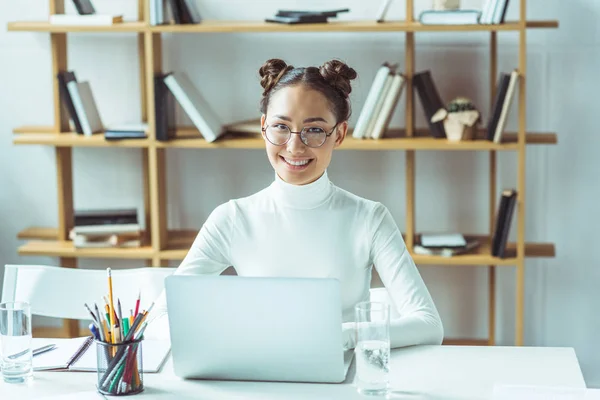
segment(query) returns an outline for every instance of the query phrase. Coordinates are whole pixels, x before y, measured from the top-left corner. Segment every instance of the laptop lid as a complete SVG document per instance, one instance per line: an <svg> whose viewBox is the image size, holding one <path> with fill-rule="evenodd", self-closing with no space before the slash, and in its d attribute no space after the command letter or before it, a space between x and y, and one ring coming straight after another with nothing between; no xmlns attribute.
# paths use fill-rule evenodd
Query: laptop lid
<svg viewBox="0 0 600 400"><path fill-rule="evenodd" d="M186 275L171 275L165 281L174 370L175 374L184 378L313 382L340 382L344 380L351 358L343 353L342 334L342 317L339 281L332 278L289 278Z"/></svg>

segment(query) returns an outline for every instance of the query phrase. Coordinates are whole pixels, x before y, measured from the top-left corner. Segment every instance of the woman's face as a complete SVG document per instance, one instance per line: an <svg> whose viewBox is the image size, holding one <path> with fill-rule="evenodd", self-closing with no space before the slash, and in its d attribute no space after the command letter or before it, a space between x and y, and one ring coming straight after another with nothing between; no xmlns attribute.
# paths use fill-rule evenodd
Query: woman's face
<svg viewBox="0 0 600 400"><path fill-rule="evenodd" d="M319 148L309 147L302 142L299 134L293 134L286 144L277 146L268 141L264 130L262 135L265 140L267 154L271 164L280 178L289 184L302 185L316 181L322 175L329 165L333 149L343 143L347 130L347 120L339 123L333 132ZM307 88L302 85L294 85L279 90L273 94L269 102L267 113L261 117L261 127L276 126L278 130L283 130L285 125L293 132L299 132L303 129L313 128L312 132L317 131L319 127L329 134L333 130L337 122L333 114L330 110L328 101L320 92Z"/></svg>

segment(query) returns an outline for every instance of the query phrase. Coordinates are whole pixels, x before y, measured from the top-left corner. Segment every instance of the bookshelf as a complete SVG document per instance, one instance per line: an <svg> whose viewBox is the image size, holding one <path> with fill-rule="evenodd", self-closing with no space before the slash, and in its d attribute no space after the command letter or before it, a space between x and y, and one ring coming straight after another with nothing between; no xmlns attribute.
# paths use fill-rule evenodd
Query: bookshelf
<svg viewBox="0 0 600 400"><path fill-rule="evenodd" d="M512 0L519 6L519 20L494 25L422 25L414 20L413 0L406 0L406 20L377 23L373 21L338 21L321 24L291 25L271 24L259 21L205 21L196 25L149 26L149 8L146 0L138 0L138 21L105 26L56 26L44 21L9 22L8 31L47 32L51 41L54 120L53 126L24 126L13 129L13 143L20 145L45 145L55 147L59 225L55 228L39 227L24 228L17 237L26 241L18 250L19 255L48 256L58 257L61 267L76 268L78 258L132 259L145 260L148 266L166 265L168 261L184 259L197 231L169 230L167 226L165 153L167 148L222 149L264 149L264 144L257 131L241 135L233 132L213 144L206 142L194 127L178 127L175 138L165 143L155 140L154 90L153 75L162 72L162 33L305 32L404 32L406 41L403 72L407 78L405 89L405 128L388 130L389 137L376 140L358 140L351 137L352 131L340 149L352 151L406 151L406 222L404 233L406 245L418 265L485 267L488 273L488 338L484 340L468 339L445 339L444 343L495 345L496 272L498 267L516 269L515 345L523 345L524 309L524 272L526 259L532 257L555 257L554 243L530 243L525 241L525 160L527 145L551 145L557 143L557 134L552 132L526 132L526 85L527 81L526 36L528 29L558 28L558 21L526 21L526 0ZM481 130L476 140L455 143L433 138L424 130L415 128L416 102L411 79L415 72L415 33L420 32L489 32L489 72L490 106L493 102L498 71L498 33L506 31L518 33L518 66L521 76L518 86L518 131L505 134L502 144L485 141ZM67 50L67 34L80 32L128 32L137 35L140 64L140 93L142 118L148 125L148 138L106 142L102 134L86 137L70 131L68 116L62 106L56 74L68 69ZM414 254L412 250L417 232L415 221L416 154L420 151L462 151L487 151L489 155L489 235L476 235L483 245L473 252L449 258ZM145 245L139 248L76 249L68 239L73 217L72 147L120 147L139 148L142 155L144 197ZM508 244L507 258L492 257L490 248L497 208L497 151L512 151L517 153L517 175L516 242ZM76 321L66 320L61 335L74 336L79 334ZM49 0L51 14L64 12L64 0Z"/></svg>

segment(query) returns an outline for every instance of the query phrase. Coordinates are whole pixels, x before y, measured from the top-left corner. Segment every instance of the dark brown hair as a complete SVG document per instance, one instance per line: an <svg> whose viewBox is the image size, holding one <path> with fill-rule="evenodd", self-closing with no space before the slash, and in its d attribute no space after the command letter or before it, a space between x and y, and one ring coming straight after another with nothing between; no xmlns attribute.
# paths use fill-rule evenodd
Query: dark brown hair
<svg viewBox="0 0 600 400"><path fill-rule="evenodd" d="M352 89L349 81L358 77L355 70L339 60L331 60L319 67L295 67L288 65L282 59L269 59L260 68L261 85L264 89L260 105L260 111L265 115L272 94L285 87L302 84L323 94L328 100L332 111L338 122L346 121L350 118L351 110L349 95Z"/></svg>

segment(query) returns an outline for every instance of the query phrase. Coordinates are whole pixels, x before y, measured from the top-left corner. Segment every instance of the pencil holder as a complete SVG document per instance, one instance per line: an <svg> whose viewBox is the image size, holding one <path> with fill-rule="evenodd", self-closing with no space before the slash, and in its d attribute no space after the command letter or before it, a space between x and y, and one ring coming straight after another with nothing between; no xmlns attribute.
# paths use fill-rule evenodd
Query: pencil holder
<svg viewBox="0 0 600 400"><path fill-rule="evenodd" d="M100 393L108 395L129 395L139 393L144 389L143 383L142 360L142 337L140 339L122 343L114 344L96 340L97 354L97 388Z"/></svg>

